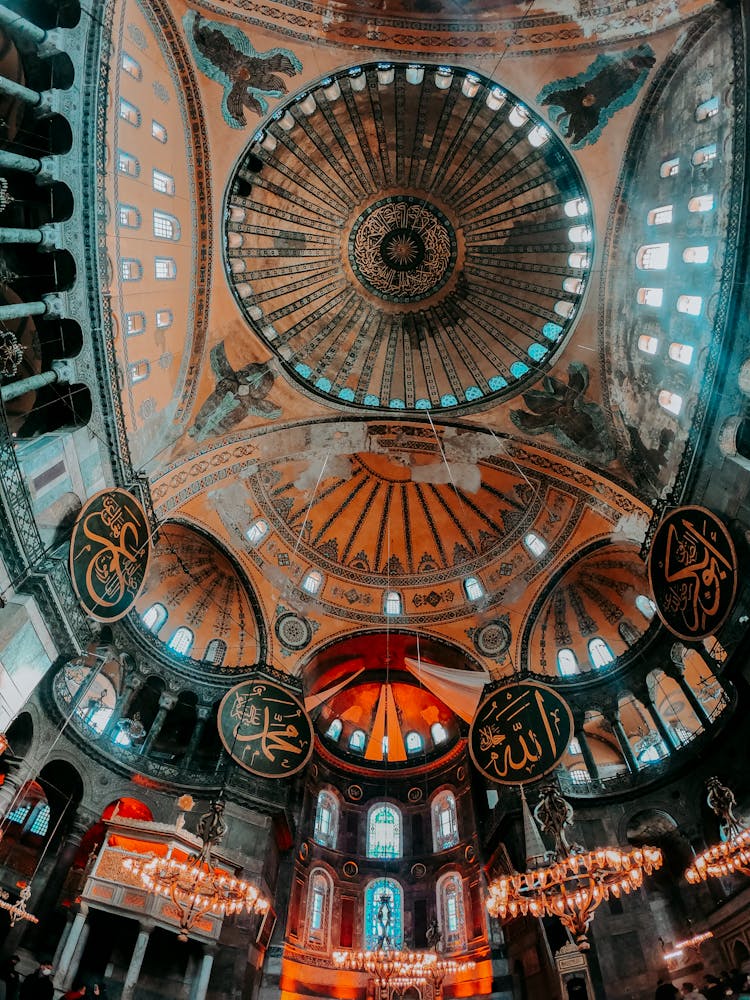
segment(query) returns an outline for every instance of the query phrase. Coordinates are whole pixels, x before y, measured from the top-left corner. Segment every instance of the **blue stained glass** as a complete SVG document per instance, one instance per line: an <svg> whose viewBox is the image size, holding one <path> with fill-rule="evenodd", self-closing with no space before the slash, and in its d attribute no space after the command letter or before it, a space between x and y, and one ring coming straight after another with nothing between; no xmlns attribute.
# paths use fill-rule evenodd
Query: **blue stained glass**
<svg viewBox="0 0 750 1000"><path fill-rule="evenodd" d="M369 815L367 837L367 856L371 858L391 859L401 857L401 817L397 808L387 803L383 803L372 808Z"/></svg>
<svg viewBox="0 0 750 1000"><path fill-rule="evenodd" d="M556 342L562 332L562 327L557 324L550 322L543 325L542 332L543 336L553 342Z"/></svg>
<svg viewBox="0 0 750 1000"><path fill-rule="evenodd" d="M301 363L295 363L295 370L301 375L306 378L309 378L312 374L312 369L308 365Z"/></svg>
<svg viewBox="0 0 750 1000"><path fill-rule="evenodd" d="M399 398L394 398L396 399L391 399L389 403L389 407L393 409L405 409L405 405L404 401Z"/></svg>
<svg viewBox="0 0 750 1000"><path fill-rule="evenodd" d="M446 394L441 397L441 405L446 407L450 406L454 406L458 405L458 401L455 395L451 394Z"/></svg>
<svg viewBox="0 0 750 1000"><path fill-rule="evenodd" d="M35 816L29 832L41 836L46 836L48 831L50 816L50 805L44 804Z"/></svg>
<svg viewBox="0 0 750 1000"><path fill-rule="evenodd" d="M510 368L510 373L516 378L520 378L529 371L528 367L524 362L518 361L512 364Z"/></svg>
<svg viewBox="0 0 750 1000"><path fill-rule="evenodd" d="M531 359L535 361L541 361L548 352L548 349L541 345L536 343L529 346L528 353Z"/></svg>
<svg viewBox="0 0 750 1000"><path fill-rule="evenodd" d="M363 401L364 405L371 406L380 406L380 399L376 395L370 394L366 394Z"/></svg>
<svg viewBox="0 0 750 1000"><path fill-rule="evenodd" d="M468 386L464 391L465 399L468 401L472 401L477 399L482 398L483 394L481 390L476 386Z"/></svg>
<svg viewBox="0 0 750 1000"><path fill-rule="evenodd" d="M400 884L393 879L381 878L369 884L365 892L365 950L372 951L381 948L388 950L397 950L403 948L402 903L402 892Z"/></svg>
<svg viewBox="0 0 750 1000"><path fill-rule="evenodd" d="M428 399L422 398L416 401L415 405L415 409L424 410L431 409L431 403Z"/></svg>
<svg viewBox="0 0 750 1000"><path fill-rule="evenodd" d="M321 390L326 392L330 391L331 387L331 383L329 379L322 377L317 379L315 383L315 387Z"/></svg>
<svg viewBox="0 0 750 1000"><path fill-rule="evenodd" d="M354 391L350 388L342 388L339 392L339 398L346 401L353 401L355 397Z"/></svg>
<svg viewBox="0 0 750 1000"><path fill-rule="evenodd" d="M7 815L6 820L7 823L23 823L30 811L31 807L29 804L21 804L15 808Z"/></svg>
<svg viewBox="0 0 750 1000"><path fill-rule="evenodd" d="M496 391L501 389L507 386L508 384L507 380L503 376L497 375L491 377L488 382L489 387L492 391Z"/></svg>

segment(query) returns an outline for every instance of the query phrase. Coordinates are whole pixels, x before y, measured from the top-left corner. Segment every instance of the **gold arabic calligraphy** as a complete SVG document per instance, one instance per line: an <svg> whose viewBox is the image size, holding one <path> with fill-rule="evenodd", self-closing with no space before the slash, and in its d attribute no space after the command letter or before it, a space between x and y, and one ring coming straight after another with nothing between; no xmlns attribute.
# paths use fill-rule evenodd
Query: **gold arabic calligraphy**
<svg viewBox="0 0 750 1000"><path fill-rule="evenodd" d="M715 619L723 613L724 584L729 574L734 574L733 562L714 543L716 535L709 539L705 523L702 530L686 517L681 517L679 525L671 521L667 526L666 547L663 566L665 590L661 596L660 605L663 611L670 616L679 616L690 633L698 636L715 626Z"/></svg>
<svg viewBox="0 0 750 1000"><path fill-rule="evenodd" d="M306 714L298 701L275 685L255 683L248 688L247 684L241 685L228 695L225 717L224 738L231 755L252 772L270 776L293 773L304 764L311 748L312 734Z"/></svg>

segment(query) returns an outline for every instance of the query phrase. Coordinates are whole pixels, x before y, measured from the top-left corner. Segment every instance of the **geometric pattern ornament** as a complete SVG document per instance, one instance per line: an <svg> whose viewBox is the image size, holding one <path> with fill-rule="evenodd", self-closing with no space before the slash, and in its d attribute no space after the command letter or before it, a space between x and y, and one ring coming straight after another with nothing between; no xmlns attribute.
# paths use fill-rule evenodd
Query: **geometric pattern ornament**
<svg viewBox="0 0 750 1000"><path fill-rule="evenodd" d="M695 506L685 506L672 511L664 517L655 532L649 553L648 570L652 593L659 616L670 632L682 639L699 640L714 634L724 622L732 609L737 588L738 562L733 541L722 521L708 509Z"/></svg>
<svg viewBox="0 0 750 1000"><path fill-rule="evenodd" d="M302 703L289 690L274 682L260 678L248 680L237 685L226 694L219 707L217 722L220 737L227 752L242 768L260 777L273 778L287 778L301 770L309 761L313 748L313 734L311 721Z"/></svg>
<svg viewBox="0 0 750 1000"><path fill-rule="evenodd" d="M494 782L507 785L520 785L536 781L555 768L566 752L573 737L573 717L567 702L552 688L534 681L518 681L492 691L479 706L469 732L469 749L473 762L484 776Z"/></svg>
<svg viewBox="0 0 750 1000"><path fill-rule="evenodd" d="M115 622L128 613L133 606L144 584L149 561L151 545L149 524L140 502L126 490L113 487L96 494L84 505L73 528L69 559L69 567L74 590L85 612L91 617L102 622Z"/></svg>
<svg viewBox="0 0 750 1000"><path fill-rule="evenodd" d="M224 245L230 284L244 318L290 380L328 405L377 414L465 413L515 395L551 365L577 320L594 253L590 200L578 167L564 144L529 106L486 76L459 66L362 63L329 76L280 104L248 145L228 185Z"/></svg>

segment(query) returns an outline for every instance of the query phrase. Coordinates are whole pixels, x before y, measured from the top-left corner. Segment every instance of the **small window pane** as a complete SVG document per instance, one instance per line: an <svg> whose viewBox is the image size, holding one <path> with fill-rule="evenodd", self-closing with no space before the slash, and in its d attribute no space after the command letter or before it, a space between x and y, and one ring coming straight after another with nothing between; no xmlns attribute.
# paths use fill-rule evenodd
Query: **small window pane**
<svg viewBox="0 0 750 1000"><path fill-rule="evenodd" d="M168 646L172 651L182 655L187 655L192 647L194 639L192 631L188 628L183 626L177 629L169 641Z"/></svg>
<svg viewBox="0 0 750 1000"><path fill-rule="evenodd" d="M142 76L142 72L140 64L131 56L123 51L121 59L121 65L124 72L136 80L141 80Z"/></svg>
<svg viewBox="0 0 750 1000"><path fill-rule="evenodd" d="M408 754L414 754L420 752L423 748L423 740L421 734L415 731L409 731L405 737L405 747Z"/></svg>
<svg viewBox="0 0 750 1000"><path fill-rule="evenodd" d="M685 365L689 365L692 360L694 349L692 346L676 342L670 344L668 354L671 359Z"/></svg>
<svg viewBox="0 0 750 1000"><path fill-rule="evenodd" d="M661 307L663 300L663 289L659 288L639 288L637 294L637 303L655 307Z"/></svg>
<svg viewBox="0 0 750 1000"><path fill-rule="evenodd" d="M564 205L564 212L567 217L572 218L583 216L588 213L588 204L586 200L582 198L578 198L567 201Z"/></svg>
<svg viewBox="0 0 750 1000"><path fill-rule="evenodd" d="M676 176L679 172L679 165L680 163L679 158L673 158L662 162L660 169L660 176L664 178Z"/></svg>
<svg viewBox="0 0 750 1000"><path fill-rule="evenodd" d="M332 740L337 741L341 736L343 728L343 724L340 718L333 719L325 733L326 737Z"/></svg>
<svg viewBox="0 0 750 1000"><path fill-rule="evenodd" d="M709 247L705 245L701 246L689 247L683 251L683 261L686 263L703 264L708 262L709 258Z"/></svg>
<svg viewBox="0 0 750 1000"><path fill-rule="evenodd" d="M675 415L679 414L681 410L683 402L682 397L675 393L664 389L659 392L658 399L659 405L669 412Z"/></svg>
<svg viewBox="0 0 750 1000"><path fill-rule="evenodd" d="M394 591L389 591L385 593L384 606L384 614L390 616L400 616L402 613L402 600L400 594Z"/></svg>
<svg viewBox="0 0 750 1000"><path fill-rule="evenodd" d="M570 741L568 748L568 751L571 756L576 756L582 753L580 744L578 739L575 738Z"/></svg>
<svg viewBox="0 0 750 1000"><path fill-rule="evenodd" d="M526 547L532 555L539 557L546 551L547 545L543 538L541 538L536 532L528 532L525 536L523 540Z"/></svg>
<svg viewBox="0 0 750 1000"><path fill-rule="evenodd" d="M142 312L125 313L125 328L127 336L132 336L142 334L145 329L145 314Z"/></svg>
<svg viewBox="0 0 750 1000"><path fill-rule="evenodd" d="M569 240L574 243L589 243L592 239L592 230L587 226L574 226L568 232Z"/></svg>
<svg viewBox="0 0 750 1000"><path fill-rule="evenodd" d="M270 529L268 523L265 519L259 518L250 525L246 532L246 536L252 545L256 545L267 535Z"/></svg>
<svg viewBox="0 0 750 1000"><path fill-rule="evenodd" d="M165 329L171 326L173 321L173 313L169 310L159 310L156 314L156 327L159 329Z"/></svg>
<svg viewBox="0 0 750 1000"><path fill-rule="evenodd" d="M159 280L170 280L176 278L176 264L174 260L170 258L165 258L157 257L155 260L155 277Z"/></svg>
<svg viewBox="0 0 750 1000"><path fill-rule="evenodd" d="M717 145L713 143L695 150L690 160L694 166L705 166L715 160L717 156Z"/></svg>
<svg viewBox="0 0 750 1000"><path fill-rule="evenodd" d="M702 299L700 296L682 295L678 297L676 307L678 312L696 316L701 313L702 305Z"/></svg>
<svg viewBox="0 0 750 1000"><path fill-rule="evenodd" d="M464 588L467 598L472 601L474 600L478 600L485 595L484 588L479 580L474 577L469 577L464 582Z"/></svg>
<svg viewBox="0 0 750 1000"><path fill-rule="evenodd" d="M711 211L714 206L714 194L708 194L691 198L688 203L688 208L691 213L701 213Z"/></svg>
<svg viewBox="0 0 750 1000"><path fill-rule="evenodd" d="M595 668L599 668L613 662L615 658L607 643L601 637L595 637L588 643L589 655L592 663Z"/></svg>
<svg viewBox="0 0 750 1000"><path fill-rule="evenodd" d="M673 219L673 205L665 205L651 210L648 214L647 221L649 225L661 225L671 223Z"/></svg>
<svg viewBox="0 0 750 1000"><path fill-rule="evenodd" d="M166 143L168 138L167 128L156 120L152 120L152 137L161 143Z"/></svg>
<svg viewBox="0 0 750 1000"><path fill-rule="evenodd" d="M663 270L667 268L669 257L669 243L660 243L641 246L637 252L636 257L636 266L642 270Z"/></svg>
<svg viewBox="0 0 750 1000"><path fill-rule="evenodd" d="M50 809L49 805L45 803L37 811L28 832L40 836L46 836L48 831L50 816Z"/></svg>
<svg viewBox="0 0 750 1000"><path fill-rule="evenodd" d="M568 649L560 649L557 655L558 670L561 676L573 676L580 672L576 657L572 650Z"/></svg>
<svg viewBox="0 0 750 1000"><path fill-rule="evenodd" d="M171 195L175 195L175 182L172 176L154 168L152 175L152 183L154 191Z"/></svg>
<svg viewBox="0 0 750 1000"><path fill-rule="evenodd" d="M144 360L132 363L128 367L130 380L131 384L136 384L146 379L150 372L150 366L148 361Z"/></svg>
<svg viewBox="0 0 750 1000"><path fill-rule="evenodd" d="M648 335L641 335L638 340L638 349L643 352L654 356L657 352L658 346L658 340L656 337Z"/></svg>

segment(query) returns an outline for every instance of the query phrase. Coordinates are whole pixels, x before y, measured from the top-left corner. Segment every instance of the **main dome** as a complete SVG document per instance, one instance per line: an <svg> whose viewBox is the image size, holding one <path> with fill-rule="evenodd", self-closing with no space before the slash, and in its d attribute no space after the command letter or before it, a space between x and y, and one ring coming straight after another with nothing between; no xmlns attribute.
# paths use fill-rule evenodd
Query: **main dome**
<svg viewBox="0 0 750 1000"><path fill-rule="evenodd" d="M458 67L378 63L355 67L328 78L279 107L243 155L229 186L225 237L231 283L246 320L277 357L286 373L307 391L337 405L379 411L464 411L515 393L549 364L575 322L591 261L592 230L588 198L578 169L561 141L518 98L481 75Z"/></svg>

